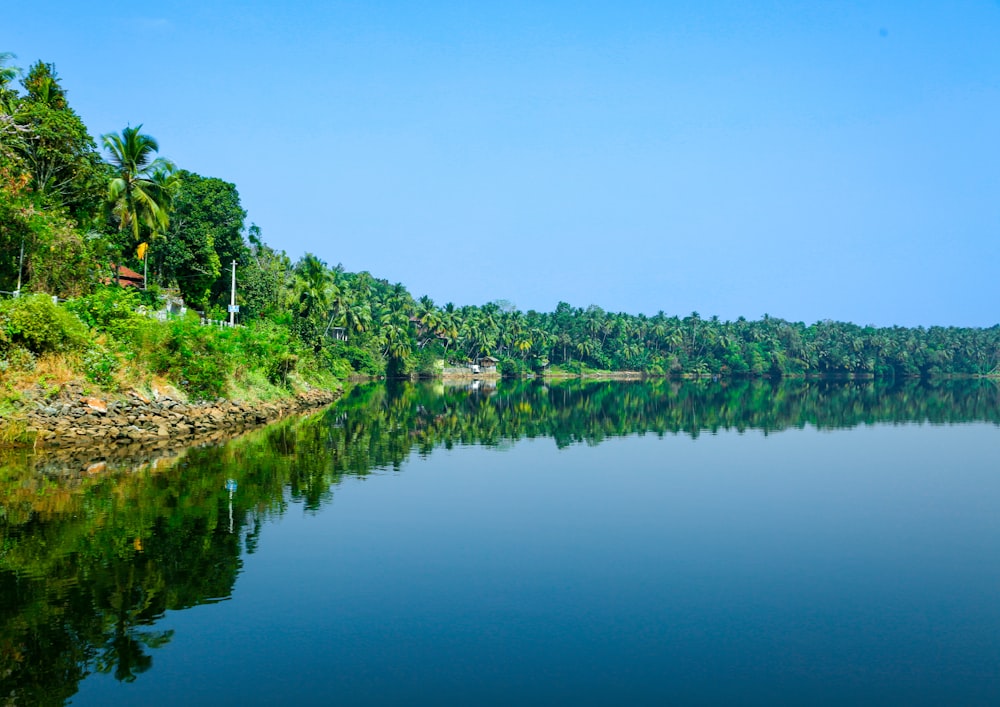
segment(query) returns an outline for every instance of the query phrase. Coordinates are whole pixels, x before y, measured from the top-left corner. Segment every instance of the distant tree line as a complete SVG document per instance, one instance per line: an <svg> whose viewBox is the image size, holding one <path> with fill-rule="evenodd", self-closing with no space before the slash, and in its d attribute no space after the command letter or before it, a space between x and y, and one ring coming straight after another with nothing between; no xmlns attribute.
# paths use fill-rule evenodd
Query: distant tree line
<svg viewBox="0 0 1000 707"><path fill-rule="evenodd" d="M307 358L334 371L393 376L434 375L442 361L461 365L488 356L498 359L504 375L521 375L557 367L570 374L591 370L634 371L652 375L755 377L816 376L894 378L997 375L1000 371L1000 328L874 327L826 320L808 325L765 315L761 320L720 321L717 317L612 313L593 305L584 309L561 302L553 312L522 311L504 300L476 306L437 305L428 297L414 298L402 284L392 284L366 272L352 273L308 253L296 260L266 244L258 226L248 225L235 184L190 172L159 156L159 143L136 126L102 136L99 147L71 106L53 65L37 61L25 74L12 66L12 55L0 53L0 290L55 294L64 298L87 297L120 278L112 265L125 265L145 276L144 303L157 307L160 294L172 291L211 319L227 319L231 263L236 263L240 323L282 329L289 344L280 364L289 368Z"/></svg>

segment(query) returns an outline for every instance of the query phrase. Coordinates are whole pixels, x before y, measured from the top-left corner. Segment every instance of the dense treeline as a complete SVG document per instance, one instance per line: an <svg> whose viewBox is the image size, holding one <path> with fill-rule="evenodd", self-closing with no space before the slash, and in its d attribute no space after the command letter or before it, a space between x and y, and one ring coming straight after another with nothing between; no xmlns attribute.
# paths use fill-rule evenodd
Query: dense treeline
<svg viewBox="0 0 1000 707"><path fill-rule="evenodd" d="M582 310L561 302L553 313L523 312L494 304L457 310L418 310L419 322L430 322L434 316L447 323L438 331L444 336L445 348L452 343L467 356L490 353L505 361L505 370L524 371L554 363L576 371L584 367L615 370L633 370L656 374L746 376L789 376L930 377L946 375L996 375L1000 361L1000 325L985 329L946 327L918 328L857 326L849 323L823 321L809 326L764 315L761 321L702 319L696 311L687 317L669 316L661 312L652 317L606 312L595 305Z"/></svg>
<svg viewBox="0 0 1000 707"><path fill-rule="evenodd" d="M248 225L235 184L182 169L159 155L159 144L137 126L101 136L101 150L69 103L53 65L37 62L23 75L10 64L11 55L0 55L0 290L45 293L71 299L92 298L74 311L161 306L160 294L173 293L211 320L227 319L232 263L236 263L238 321L255 331L247 338L270 342L257 356L272 384L300 371L331 371L337 375L435 375L444 363L463 364L489 356L499 360L502 373L516 375L556 368L571 374L591 369L641 372L653 375L755 377L813 376L893 378L997 375L1000 370L1000 325L988 329L875 327L828 321L808 325L765 316L760 321L704 319L696 312L683 316L625 314L560 303L553 312L521 311L504 300L477 306L437 305L427 297L414 298L403 285L329 266L313 253L295 260L266 243L259 227ZM64 345L56 334L49 349L23 335L24 313L8 302L0 307L0 343L6 367L30 367L35 357ZM139 344L110 332L111 343L96 351L84 343L76 346L109 370ZM128 266L145 276L141 296L100 293L119 277L112 263ZM208 357L251 355L242 346L210 345L211 334L196 351ZM199 396L226 392L191 385L191 375L176 375L176 382ZM101 323L108 315L99 311L86 321L93 336L110 336Z"/></svg>

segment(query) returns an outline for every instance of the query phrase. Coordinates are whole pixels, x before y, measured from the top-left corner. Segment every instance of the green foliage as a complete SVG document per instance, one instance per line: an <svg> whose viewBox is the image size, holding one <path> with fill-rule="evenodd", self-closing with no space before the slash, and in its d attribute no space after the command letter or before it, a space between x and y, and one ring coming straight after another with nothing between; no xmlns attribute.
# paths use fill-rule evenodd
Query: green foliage
<svg viewBox="0 0 1000 707"><path fill-rule="evenodd" d="M239 300L241 304L241 317L244 322L266 316L272 316L278 312L284 283L288 280L291 264L285 253L278 253L261 242L259 228L251 225L250 234L252 244L246 266L239 269Z"/></svg>
<svg viewBox="0 0 1000 707"><path fill-rule="evenodd" d="M439 376L443 367L443 355L439 348L434 346L428 346L414 352L412 356L414 372L421 377L429 378Z"/></svg>
<svg viewBox="0 0 1000 707"><path fill-rule="evenodd" d="M16 288L19 275L22 275L22 289L68 296L80 295L90 290L95 280L94 254L89 243L62 211L40 210L32 207L30 195L14 187L24 181L16 178L4 188L2 167L0 169L0 288L11 290ZM24 248L24 265L21 269L20 256L22 244Z"/></svg>
<svg viewBox="0 0 1000 707"><path fill-rule="evenodd" d="M271 385L287 387L293 374L315 364L311 357L304 355L298 343L287 328L265 321L236 328L201 326L196 318L179 318L163 323L156 323L142 329L142 355L151 371L169 378L195 399L211 399L227 395L231 379L250 383L254 372L261 374Z"/></svg>
<svg viewBox="0 0 1000 707"><path fill-rule="evenodd" d="M30 258L26 258L26 270L32 291L45 292L65 297L75 296L89 292L96 283L97 275L94 269L93 255L86 240L73 223L55 213L42 213L29 220L31 235L31 249Z"/></svg>
<svg viewBox="0 0 1000 707"><path fill-rule="evenodd" d="M270 322L265 321L238 328L235 335L236 354L242 363L249 367L262 371L269 382L275 385L286 385L290 375L296 371L300 357L289 331Z"/></svg>
<svg viewBox="0 0 1000 707"><path fill-rule="evenodd" d="M164 240L153 244L151 256L154 269L162 274L167 282L176 282L182 296L192 306L203 310L210 302L219 307L228 304L230 263L235 260L241 265L247 257L247 249L242 235L245 212L242 208L235 185L216 178L207 178L181 169L177 174L179 185L173 199L170 224Z"/></svg>
<svg viewBox="0 0 1000 707"><path fill-rule="evenodd" d="M498 365L499 371L504 378L512 377L511 378L521 377L531 372L531 366L527 360L509 357L501 358Z"/></svg>
<svg viewBox="0 0 1000 707"><path fill-rule="evenodd" d="M350 363L345 359L337 357L329 350L324 353L324 367L335 377L340 380L348 380L354 373Z"/></svg>
<svg viewBox="0 0 1000 707"><path fill-rule="evenodd" d="M100 159L95 143L80 118L69 106L53 65L37 61L23 81L28 94L15 104L14 119L24 130L17 144L17 151L22 157L31 177L30 186L38 203L53 208L64 207L77 222L89 222L100 205L103 193Z"/></svg>
<svg viewBox="0 0 1000 707"><path fill-rule="evenodd" d="M363 375L374 376L382 375L385 371L385 364L378 356L371 351L354 345L346 345L340 351L343 358L347 360L353 370Z"/></svg>
<svg viewBox="0 0 1000 707"><path fill-rule="evenodd" d="M140 302L140 293L133 288L125 288L114 285L100 287L91 295L67 301L66 308L76 314L86 325L100 333L106 333L119 341L129 341L138 327L146 321L144 317L136 312Z"/></svg>
<svg viewBox="0 0 1000 707"><path fill-rule="evenodd" d="M613 314L593 305L583 309L561 301L552 312L521 312L509 301L497 301L478 306L436 306L429 297L414 298L403 285L329 266L319 256L306 254L293 265L287 255L266 245L254 225L243 240L244 215L235 184L177 170L157 154L158 142L135 126L101 138L109 163L102 163L87 129L71 108L53 65L38 61L23 79L23 95L13 86L21 72L7 65L10 55L0 53L0 289L42 292L78 298L69 308L96 331L109 334L111 348L141 337L161 369L197 395L212 396L225 388L224 378L239 365L257 369L270 385L286 385L294 373L346 376L348 367L368 376L436 375L440 358L460 364L489 355L499 359L505 376L547 369L573 375L595 370L626 370L678 377L719 376L757 378L813 376L892 379L1000 375L1000 329L876 327L826 321L808 325L765 316L760 321L704 319L697 311L685 316ZM192 328L166 333L135 316L132 295L110 288L94 289L116 261L142 270L136 249L146 241L151 276L178 288L190 307L206 310L212 319L226 319L231 263L236 260L241 324L272 322L272 329L252 329L259 342L238 334ZM13 310L0 306L0 350L18 346L31 353L83 346L79 330L52 312ZM95 357L87 375L107 380L111 370ZM162 351L148 343L160 337ZM159 307L154 297L143 304Z"/></svg>
<svg viewBox="0 0 1000 707"><path fill-rule="evenodd" d="M216 398L224 395L228 387L228 381L234 370L236 363L232 329L202 326L194 319L178 318L157 326L144 329L143 354L151 371L169 378L195 399L203 400Z"/></svg>
<svg viewBox="0 0 1000 707"><path fill-rule="evenodd" d="M124 288L122 289L128 289L136 294L139 304L147 308L147 310L156 311L162 308L163 304L162 296L164 291L157 285L153 283L149 283L146 289Z"/></svg>
<svg viewBox="0 0 1000 707"><path fill-rule="evenodd" d="M0 325L10 343L22 345L34 354L78 350L83 348L89 339L85 325L73 314L53 302L51 297L44 295L28 295L0 302Z"/></svg>
<svg viewBox="0 0 1000 707"><path fill-rule="evenodd" d="M9 372L27 372L35 370L36 357L31 351L22 346L15 345L10 347L0 346L0 349L3 353L3 357L0 361L0 373Z"/></svg>
<svg viewBox="0 0 1000 707"><path fill-rule="evenodd" d="M93 346L85 351L83 358L83 369L87 380L106 390L114 389L114 376L120 366L118 358L111 352L102 346Z"/></svg>
<svg viewBox="0 0 1000 707"><path fill-rule="evenodd" d="M108 154L108 160L114 170L108 183L107 198L119 231L130 231L136 244L148 237L164 232L169 224L169 208L177 182L173 179L174 165L161 157L153 157L159 150L158 142L151 136L140 132L142 125L135 127L125 127L120 134L110 133L102 136L102 143Z"/></svg>
<svg viewBox="0 0 1000 707"><path fill-rule="evenodd" d="M390 357L387 361L385 375L391 378L409 377L416 372L416 361L413 356L405 355L403 357L397 356Z"/></svg>

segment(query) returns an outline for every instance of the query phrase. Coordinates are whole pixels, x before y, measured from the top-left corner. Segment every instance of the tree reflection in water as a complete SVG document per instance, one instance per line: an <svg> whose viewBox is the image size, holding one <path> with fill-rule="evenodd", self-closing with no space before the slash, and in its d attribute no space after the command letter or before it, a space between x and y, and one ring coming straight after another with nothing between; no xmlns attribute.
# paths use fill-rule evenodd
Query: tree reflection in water
<svg viewBox="0 0 1000 707"><path fill-rule="evenodd" d="M79 472L90 464L54 454L7 453L0 460L0 695L7 704L60 704L73 695L83 677L96 670L130 682L153 666L152 650L170 641L171 632L153 629L164 613L230 597L245 554L254 552L264 520L298 503L313 512L323 507L344 475L363 475L377 469L399 469L411 454L428 455L437 447L508 444L523 438L552 438L559 447L633 434L683 434L696 437L706 431L758 429L768 433L810 425L823 429L878 423L955 423L977 421L1000 423L1000 394L995 384L983 381L945 382L936 385L810 382L768 382L682 383L660 380L652 382L501 382L497 387L398 383L356 386L336 405L312 417L282 422L222 446L193 448L169 459L107 459L107 470L97 474Z"/></svg>

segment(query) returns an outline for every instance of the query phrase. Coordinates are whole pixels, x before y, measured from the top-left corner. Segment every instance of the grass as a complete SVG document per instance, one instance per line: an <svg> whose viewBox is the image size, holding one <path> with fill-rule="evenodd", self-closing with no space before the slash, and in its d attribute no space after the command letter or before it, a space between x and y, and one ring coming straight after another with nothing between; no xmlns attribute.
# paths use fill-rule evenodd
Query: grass
<svg viewBox="0 0 1000 707"><path fill-rule="evenodd" d="M315 388L337 390L352 371L348 362L338 359L322 360L285 328L265 320L238 329L202 327L196 317L175 318L161 323L133 313L131 294L112 290L77 301L73 307L58 307L45 297L27 297L15 302L0 303L0 412L3 416L3 433L7 438L22 435L11 422L30 401L52 399L72 385L72 391L109 399L120 398L132 389L154 399L159 391L185 401L211 400L221 397L253 403L290 398L299 392Z"/></svg>
<svg viewBox="0 0 1000 707"><path fill-rule="evenodd" d="M150 398L156 397L155 391L168 392L172 397L184 400L218 396L192 396L185 389L181 368L163 364L162 356L160 370L153 370L149 364L152 357L144 350L145 346L105 345L111 342L103 341L99 344L102 360L111 364L103 377L95 382L88 366L88 351L47 353L37 357L30 368L10 368L0 373L0 416L4 421L1 441L22 434L11 426L27 397L54 398L70 384L77 385L84 394L110 399L121 398L126 391L135 390ZM341 386L341 381L331 373L319 370L307 361L300 362L300 367L278 382L269 377L265 369L250 362L240 348L235 347L210 353L221 364L216 368L209 368L205 375L215 377L221 396L247 402L267 402L291 397L297 392L314 388L335 390ZM207 360L205 353L197 351L203 362Z"/></svg>

